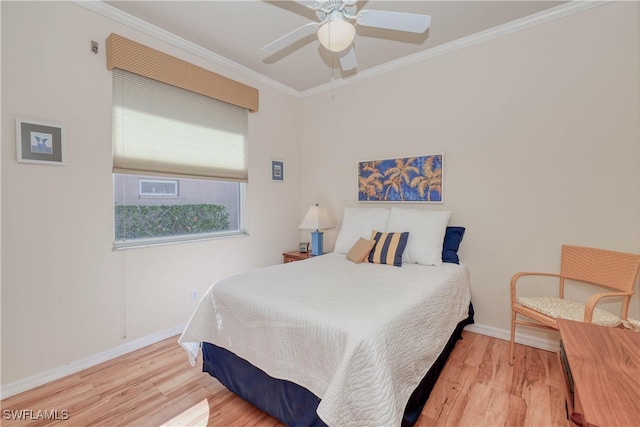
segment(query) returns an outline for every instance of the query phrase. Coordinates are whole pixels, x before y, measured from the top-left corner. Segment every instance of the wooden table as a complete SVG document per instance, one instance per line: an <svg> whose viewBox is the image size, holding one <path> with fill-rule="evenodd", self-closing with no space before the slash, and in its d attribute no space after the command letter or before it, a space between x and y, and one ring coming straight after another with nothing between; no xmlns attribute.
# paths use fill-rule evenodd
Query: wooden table
<svg viewBox="0 0 640 427"><path fill-rule="evenodd" d="M283 259L284 263L294 262L297 261L306 259L312 256L310 254L309 252L305 253L300 252L296 251L291 251L293 252L289 252L283 253Z"/></svg>
<svg viewBox="0 0 640 427"><path fill-rule="evenodd" d="M620 328L612 328L566 320L558 320L561 342L559 357L567 384L567 409L573 426L635 426L640 424L640 333Z"/></svg>

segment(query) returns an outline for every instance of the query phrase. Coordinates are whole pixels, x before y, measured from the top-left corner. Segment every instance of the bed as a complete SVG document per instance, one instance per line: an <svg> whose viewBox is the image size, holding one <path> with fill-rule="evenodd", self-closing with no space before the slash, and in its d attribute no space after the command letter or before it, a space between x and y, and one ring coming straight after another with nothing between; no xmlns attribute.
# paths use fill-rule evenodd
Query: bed
<svg viewBox="0 0 640 427"><path fill-rule="evenodd" d="M399 256L408 256L399 267L370 259L360 262L349 260L347 246L353 249L353 237L381 229L396 238L390 218L391 209L385 209L387 218L372 224L357 224L358 231L349 234L347 210L334 252L306 260L244 272L221 280L210 287L197 307L179 341L194 365L202 344L203 369L220 380L229 389L289 426L409 426L415 423L433 385L464 325L473 321L468 270L464 265L443 261L441 254L448 216L439 237L438 262L428 265L413 262L418 254L406 243ZM421 230L412 229L416 241ZM370 215L373 208L363 209ZM402 228L411 228L406 221Z"/></svg>

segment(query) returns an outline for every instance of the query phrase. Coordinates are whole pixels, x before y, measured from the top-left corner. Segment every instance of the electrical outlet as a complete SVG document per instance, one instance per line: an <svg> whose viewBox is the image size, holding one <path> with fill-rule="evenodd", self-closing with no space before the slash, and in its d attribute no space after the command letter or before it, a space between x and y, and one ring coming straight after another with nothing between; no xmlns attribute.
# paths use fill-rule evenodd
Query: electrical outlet
<svg viewBox="0 0 640 427"><path fill-rule="evenodd" d="M193 302L197 302L198 298L198 290L194 289L192 290L191 291L191 301Z"/></svg>

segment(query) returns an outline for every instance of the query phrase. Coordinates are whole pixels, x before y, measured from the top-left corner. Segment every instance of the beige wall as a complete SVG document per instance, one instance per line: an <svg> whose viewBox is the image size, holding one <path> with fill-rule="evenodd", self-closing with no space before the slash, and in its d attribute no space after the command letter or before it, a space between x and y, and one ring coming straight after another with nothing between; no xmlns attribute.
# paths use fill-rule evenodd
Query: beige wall
<svg viewBox="0 0 640 427"><path fill-rule="evenodd" d="M445 153L444 204L415 206L453 211L452 223L468 227L460 255L471 271L473 299L479 329L497 336L509 329L508 278L518 270L557 270L560 244L569 243L640 252L640 132L638 128L638 3L609 4L455 52L299 101L69 3L2 3L2 386L184 323L195 305L190 301L190 289L204 290L216 279L235 272L281 262L280 252L291 249L309 233L296 230L303 213L316 201L328 207L339 222L344 206L356 206L356 162L362 160L435 153ZM111 77L105 66L104 40L112 31L260 89L260 113L250 114L250 237L116 252L112 252ZM68 165L63 167L18 164L15 160L14 117L63 123L67 132ZM286 159L286 183L269 182L270 158ZM338 229L325 232L327 249L332 249ZM99 56L89 51L90 40L101 41ZM637 297L632 306L633 316L640 317Z"/></svg>
<svg viewBox="0 0 640 427"><path fill-rule="evenodd" d="M640 180L638 28L638 2L615 2L420 63L304 100L303 206L317 200L328 205L340 221L344 206L374 206L356 202L356 162L366 160L444 153L444 203L415 206L453 211L451 223L468 227L461 249L462 260L470 268L477 323L489 332L502 337L510 327L509 279L517 271L558 271L560 246L564 243L640 252ZM325 232L327 248L332 249L337 230ZM637 296L631 308L635 318L640 313Z"/></svg>
<svg viewBox="0 0 640 427"><path fill-rule="evenodd" d="M186 323L195 305L190 298L192 288L198 290L200 296L215 279L240 271L281 262L283 251L295 248L300 237L295 226L300 221L298 168L293 160L299 158L298 100L208 63L69 2L2 2L2 385L7 384L100 353L136 339ZM104 40L112 31L260 89L260 111L249 115L250 138L249 237L112 252L113 208L111 161L111 73L105 67ZM15 159L15 117L64 124L66 132L67 166L18 164ZM270 159L274 157L286 160L286 182L270 182ZM100 41L100 55L90 52L90 40Z"/></svg>

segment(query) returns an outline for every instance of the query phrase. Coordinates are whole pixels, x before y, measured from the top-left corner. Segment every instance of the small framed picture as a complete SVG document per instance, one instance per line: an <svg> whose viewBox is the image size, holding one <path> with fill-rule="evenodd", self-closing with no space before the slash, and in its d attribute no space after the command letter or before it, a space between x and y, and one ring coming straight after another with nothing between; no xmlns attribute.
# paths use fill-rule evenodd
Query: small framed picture
<svg viewBox="0 0 640 427"><path fill-rule="evenodd" d="M284 161L280 160L272 160L271 163L271 180L274 181L279 182L283 182L284 180Z"/></svg>
<svg viewBox="0 0 640 427"><path fill-rule="evenodd" d="M24 163L36 163L54 165L65 165L66 162L65 153L64 131L61 125L40 122L36 122L28 120L16 119L16 137L17 161Z"/></svg>

